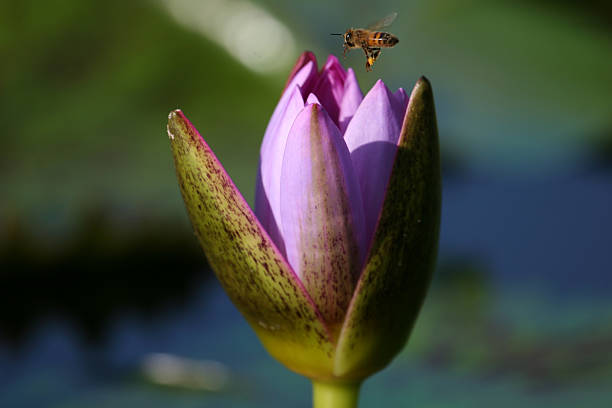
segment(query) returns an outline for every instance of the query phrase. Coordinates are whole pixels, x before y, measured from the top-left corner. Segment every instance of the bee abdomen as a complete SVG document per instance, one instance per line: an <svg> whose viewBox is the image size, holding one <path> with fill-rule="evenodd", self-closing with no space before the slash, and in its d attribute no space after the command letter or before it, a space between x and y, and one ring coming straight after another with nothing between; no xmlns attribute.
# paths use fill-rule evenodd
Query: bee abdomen
<svg viewBox="0 0 612 408"><path fill-rule="evenodd" d="M374 32L369 39L369 45L379 47L391 47L397 44L399 41L397 37L389 33L383 32Z"/></svg>

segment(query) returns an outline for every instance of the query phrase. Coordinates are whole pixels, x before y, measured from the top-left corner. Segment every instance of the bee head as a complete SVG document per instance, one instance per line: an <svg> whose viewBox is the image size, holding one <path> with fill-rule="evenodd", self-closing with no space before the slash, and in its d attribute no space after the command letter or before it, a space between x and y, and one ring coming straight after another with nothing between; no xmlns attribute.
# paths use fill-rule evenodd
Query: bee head
<svg viewBox="0 0 612 408"><path fill-rule="evenodd" d="M352 30L348 29L344 35L344 41L346 45L350 47L354 47L355 45Z"/></svg>

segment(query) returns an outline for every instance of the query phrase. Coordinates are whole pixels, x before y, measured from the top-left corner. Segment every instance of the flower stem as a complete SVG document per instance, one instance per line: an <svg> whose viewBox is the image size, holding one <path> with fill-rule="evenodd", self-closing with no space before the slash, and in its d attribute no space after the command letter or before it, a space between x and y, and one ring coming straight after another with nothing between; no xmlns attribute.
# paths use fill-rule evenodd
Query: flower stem
<svg viewBox="0 0 612 408"><path fill-rule="evenodd" d="M333 383L314 381L313 379L313 408L356 408L358 404L359 392L361 383Z"/></svg>

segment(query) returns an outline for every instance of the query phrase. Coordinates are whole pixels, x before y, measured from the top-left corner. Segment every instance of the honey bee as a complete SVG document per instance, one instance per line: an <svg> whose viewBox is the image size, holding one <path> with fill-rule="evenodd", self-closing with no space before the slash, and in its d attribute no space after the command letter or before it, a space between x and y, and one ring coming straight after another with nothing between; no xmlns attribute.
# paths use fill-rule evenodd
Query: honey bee
<svg viewBox="0 0 612 408"><path fill-rule="evenodd" d="M366 57L366 71L372 71L372 66L381 53L381 47L389 48L394 46L400 41L397 37L387 32L378 31L391 25L397 16L395 12L370 25L366 29L360 28L355 29L351 28L347 29L345 33L332 33L332 35L339 35L343 36L344 42L343 46L344 50L344 57L348 51L353 48L362 48Z"/></svg>

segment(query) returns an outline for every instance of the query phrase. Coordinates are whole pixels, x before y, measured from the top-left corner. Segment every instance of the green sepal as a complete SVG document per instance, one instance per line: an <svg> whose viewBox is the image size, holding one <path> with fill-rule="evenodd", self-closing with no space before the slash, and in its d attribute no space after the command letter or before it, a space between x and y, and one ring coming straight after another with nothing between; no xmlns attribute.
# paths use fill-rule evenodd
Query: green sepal
<svg viewBox="0 0 612 408"><path fill-rule="evenodd" d="M385 367L404 346L418 315L432 277L437 252L441 204L441 179L438 137L432 89L428 80L422 77L416 84L410 97L382 210L366 262L348 311L337 345L334 367L334 375L346 379L362 379Z"/></svg>
<svg viewBox="0 0 612 408"><path fill-rule="evenodd" d="M179 109L169 114L168 131L181 192L196 235L216 276L233 302L252 327L270 354L289 368L307 377L324 379L330 377L333 370L333 346L329 340L329 332L315 306L293 271L281 255L232 181L210 148Z"/></svg>

